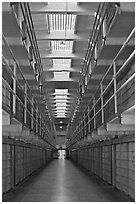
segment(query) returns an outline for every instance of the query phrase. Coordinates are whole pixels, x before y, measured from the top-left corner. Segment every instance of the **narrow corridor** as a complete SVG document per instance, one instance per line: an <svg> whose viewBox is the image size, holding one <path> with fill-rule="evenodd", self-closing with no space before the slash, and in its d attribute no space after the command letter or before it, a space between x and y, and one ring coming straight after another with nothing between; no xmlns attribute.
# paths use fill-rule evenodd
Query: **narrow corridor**
<svg viewBox="0 0 137 204"><path fill-rule="evenodd" d="M30 177L25 181L21 183L8 193L3 196L3 202L128 202L132 200L123 193L116 190L111 186L107 184L95 176L89 175L84 172L76 166L69 160L61 159L56 159L51 162L47 167L39 171Z"/></svg>

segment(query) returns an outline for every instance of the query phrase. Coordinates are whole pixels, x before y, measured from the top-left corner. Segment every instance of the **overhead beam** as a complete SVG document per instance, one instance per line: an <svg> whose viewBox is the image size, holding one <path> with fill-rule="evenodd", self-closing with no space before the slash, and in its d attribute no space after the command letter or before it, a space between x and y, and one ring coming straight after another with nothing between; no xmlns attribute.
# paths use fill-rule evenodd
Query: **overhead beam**
<svg viewBox="0 0 137 204"><path fill-rule="evenodd" d="M31 9L31 13L34 14L50 14L54 13L58 14L66 14L66 3L64 2L50 2L50 4L43 6L45 5L40 5L32 3L30 4ZM89 15L94 16L94 14L97 10L98 6L98 3L96 2L90 2L90 5L89 3L81 4L78 6L76 3L72 2L68 2L67 14L85 15Z"/></svg>
<svg viewBox="0 0 137 204"><path fill-rule="evenodd" d="M39 42L42 41L46 41L51 40L49 41L65 40L63 39L70 41L78 41L87 42L89 37L91 33L91 31L87 30L80 32L79 32L76 34L72 33L74 32L68 31L67 32L66 37L65 35L64 37L65 33L64 31L53 31L50 33L46 33L45 35L45 31L43 32L42 28L39 30L38 31L36 26L36 31L37 39ZM107 37L106 41L106 45L123 45L125 41L125 38L115 37ZM134 46L135 42L135 39L131 39L129 43L128 42L128 46Z"/></svg>
<svg viewBox="0 0 137 204"><path fill-rule="evenodd" d="M44 59L79 59L80 60L84 58L84 56L82 52L79 52L75 53L75 54L70 51L54 51L50 54L48 54L46 55L41 53L41 58Z"/></svg>
<svg viewBox="0 0 137 204"><path fill-rule="evenodd" d="M91 32L91 31L86 30L82 32L75 34L73 32L69 31L68 30L65 37L65 31L53 31L50 33L46 33L45 35L45 31L44 33L41 27L41 30L37 30L37 25L36 28L36 33L38 42L46 40L45 41L49 40L52 41L61 40L65 40L63 39L73 41L73 40L78 41L88 41L89 36Z"/></svg>
<svg viewBox="0 0 137 204"><path fill-rule="evenodd" d="M62 79L50 78L52 79L46 79L46 82L61 82L62 84ZM64 82L77 82L78 84L79 80L80 79L76 79L71 78L67 79L63 79Z"/></svg>
<svg viewBox="0 0 137 204"><path fill-rule="evenodd" d="M71 67L66 65L67 66L61 65L56 66L58 65L54 65L53 67L47 66L43 67L43 71L45 72L50 71L48 72L61 71L59 70L63 71L78 72L79 74L80 70L81 72L82 66L75 66Z"/></svg>

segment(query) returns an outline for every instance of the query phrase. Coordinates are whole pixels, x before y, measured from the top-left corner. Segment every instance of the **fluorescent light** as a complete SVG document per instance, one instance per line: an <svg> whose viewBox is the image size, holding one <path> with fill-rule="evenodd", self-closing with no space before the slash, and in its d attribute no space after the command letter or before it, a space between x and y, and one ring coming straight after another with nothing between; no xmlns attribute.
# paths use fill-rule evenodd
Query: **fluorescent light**
<svg viewBox="0 0 137 204"><path fill-rule="evenodd" d="M53 51L72 51L73 43L73 41L69 41L66 40L62 41L51 41L52 52Z"/></svg>
<svg viewBox="0 0 137 204"><path fill-rule="evenodd" d="M58 51L59 49L60 48L65 48L66 46L65 41L62 41L59 45Z"/></svg>

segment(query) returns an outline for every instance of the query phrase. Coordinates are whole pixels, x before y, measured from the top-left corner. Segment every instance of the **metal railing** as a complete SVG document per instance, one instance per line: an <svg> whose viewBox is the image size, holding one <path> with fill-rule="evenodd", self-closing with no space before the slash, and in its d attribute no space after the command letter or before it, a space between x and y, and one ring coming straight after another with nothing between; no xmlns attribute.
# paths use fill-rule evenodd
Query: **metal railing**
<svg viewBox="0 0 137 204"><path fill-rule="evenodd" d="M33 50L33 55L34 53L35 60L39 68L39 74L41 77L41 74L43 70L42 64L41 60L38 46L36 37L33 23L31 14L30 10L29 3L25 3L21 2L23 3L20 2L20 5L24 19L25 23L27 27L27 31L31 45Z"/></svg>
<svg viewBox="0 0 137 204"><path fill-rule="evenodd" d="M116 63L118 59L121 54L126 48L126 47L132 38L134 38L135 29L134 28L127 38L125 42L112 62L106 73L102 79L95 93L96 96L96 94L102 87L102 85L110 70L113 69L113 75L112 79L109 83L105 88L104 90L100 91L101 93L98 98L96 98L95 102L92 107L87 114L75 129L75 131L71 134L71 138L74 139L78 136L83 129L87 127L89 123L93 122L93 121L97 116L100 112L101 114L101 118L104 117L102 120L104 123L110 121L113 117L118 116L120 116L121 112L120 109L124 110L123 107L126 108L127 106L124 107L124 99L126 102L126 98L131 97L131 95L128 96L128 92L126 91L132 91L132 95L131 104L135 103L134 102L134 97L135 91L134 86L135 84L134 79L135 81L135 77L134 68L131 73L130 69L133 68L127 69L128 66L131 61L134 61L135 53L134 49L130 54L129 54L119 69L117 71L116 64ZM122 79L123 77L122 73L125 69L129 70L130 74L126 80L121 84L119 85L118 77L122 75ZM94 114L86 124L81 128L80 127L83 122L94 109L95 109L95 113ZM118 95L122 89L123 90L128 86L130 87L124 91L125 95L123 101L121 100L122 96L122 93L118 98ZM103 103L102 103L100 108L96 108L100 100L102 100L103 98ZM100 120L98 127L103 124ZM119 97L121 102L119 106L118 103ZM96 128L94 125L94 128L88 133L90 133ZM111 118L107 117L111 115ZM77 133L77 131L80 128L80 129Z"/></svg>
<svg viewBox="0 0 137 204"><path fill-rule="evenodd" d="M91 35L89 41L87 50L86 55L84 61L83 67L81 75L79 82L79 100L81 99L86 89L94 68L97 61L97 59L100 54L101 50L105 44L106 37L115 18L119 10L118 5L117 3L108 3L104 2L106 3L99 3L98 9L96 13L95 19Z"/></svg>
<svg viewBox="0 0 137 204"><path fill-rule="evenodd" d="M3 103L3 108L12 116L10 117L14 117L24 125L28 127L31 131L33 128L35 133L38 133L38 127L42 129L40 125L40 123L36 117L40 115L40 109L35 110L38 106L34 98L32 104L32 100L33 96L32 94L28 84L23 75L19 65L18 64L11 49L7 43L6 38L5 40L4 34L2 37L3 43L10 54L13 61L14 67L16 70L12 70L10 66L4 56L2 57L3 65L3 74L2 85L3 91L2 89ZM51 137L51 133L47 130L47 125L43 126L46 133L45 137L44 135L44 140L52 145ZM16 74L17 71L20 75L22 80L21 79L21 84L20 82L17 75ZM33 109L35 113L33 118ZM39 132L43 133L42 132L41 129ZM34 129L34 125L35 123L35 127ZM40 119L43 120L43 118Z"/></svg>

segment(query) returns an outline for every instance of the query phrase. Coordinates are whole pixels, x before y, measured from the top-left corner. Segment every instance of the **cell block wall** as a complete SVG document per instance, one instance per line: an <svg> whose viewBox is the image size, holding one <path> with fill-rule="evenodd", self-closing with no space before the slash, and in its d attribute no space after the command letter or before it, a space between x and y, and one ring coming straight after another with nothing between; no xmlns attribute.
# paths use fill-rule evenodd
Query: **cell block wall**
<svg viewBox="0 0 137 204"><path fill-rule="evenodd" d="M124 136L121 138L114 138L110 140L96 143L92 144L82 147L76 149L70 150L70 158L75 162L83 167L92 173L98 176L105 181L131 197L131 198L135 199L135 148L134 135L127 135L129 136Z"/></svg>
<svg viewBox="0 0 137 204"><path fill-rule="evenodd" d="M45 165L50 161L52 157L52 153L51 150L30 144L22 142L18 142L13 139L11 139L3 138L2 151L2 192L5 193L7 192L22 181L27 177L40 168Z"/></svg>

